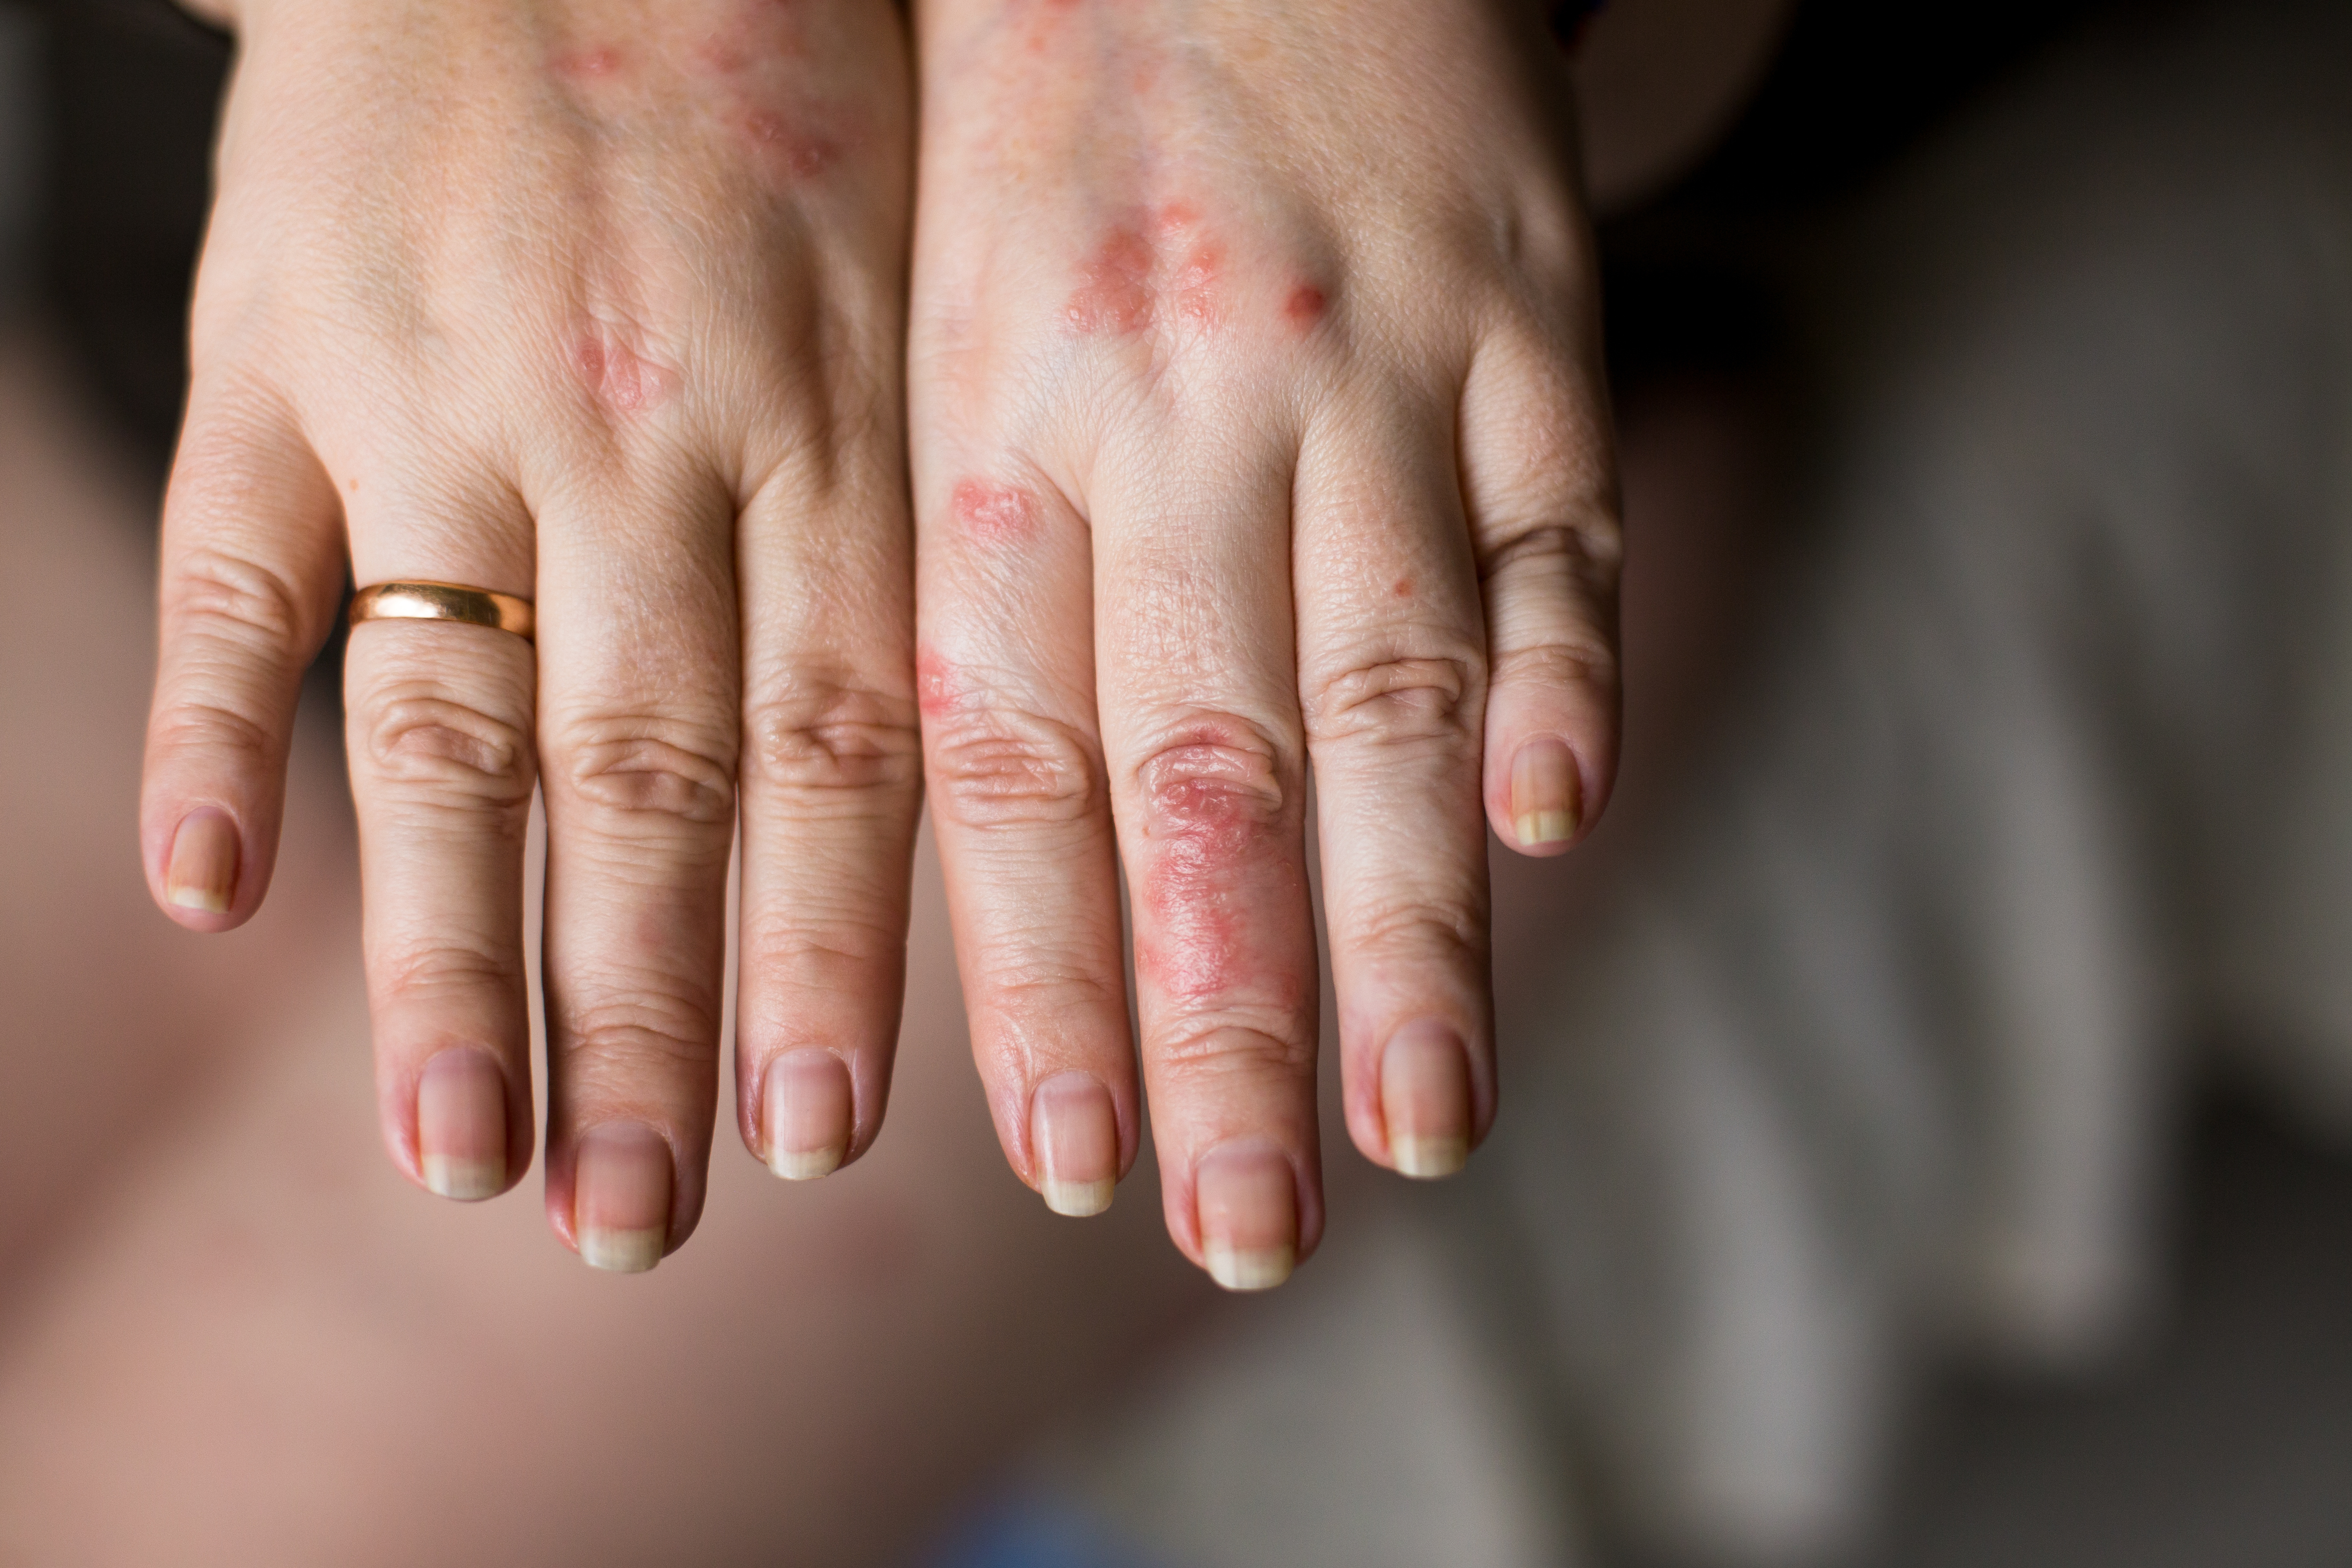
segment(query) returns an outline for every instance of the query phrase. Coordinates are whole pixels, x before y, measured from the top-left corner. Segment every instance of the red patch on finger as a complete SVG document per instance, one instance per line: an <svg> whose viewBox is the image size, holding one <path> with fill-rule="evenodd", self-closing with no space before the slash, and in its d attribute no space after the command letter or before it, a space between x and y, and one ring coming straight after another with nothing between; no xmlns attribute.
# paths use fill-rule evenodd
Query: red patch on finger
<svg viewBox="0 0 2352 1568"><path fill-rule="evenodd" d="M924 715L935 717L953 710L960 705L961 693L955 672L945 658L927 643L918 648L916 666L919 708Z"/></svg>
<svg viewBox="0 0 2352 1568"><path fill-rule="evenodd" d="M1034 532L1035 518L1033 498L1023 489L974 478L962 480L955 487L951 500L954 514L971 537L984 543L1000 546L1023 542Z"/></svg>
<svg viewBox="0 0 2352 1568"><path fill-rule="evenodd" d="M1198 1004L1243 996L1285 1008L1299 1005L1307 980L1296 972L1300 946L1294 925L1307 917L1305 899L1286 840L1292 826L1261 760L1213 742L1174 748L1155 761L1146 780L1148 861L1140 884L1143 920L1139 922L1138 965L1148 980L1173 1000Z"/></svg>

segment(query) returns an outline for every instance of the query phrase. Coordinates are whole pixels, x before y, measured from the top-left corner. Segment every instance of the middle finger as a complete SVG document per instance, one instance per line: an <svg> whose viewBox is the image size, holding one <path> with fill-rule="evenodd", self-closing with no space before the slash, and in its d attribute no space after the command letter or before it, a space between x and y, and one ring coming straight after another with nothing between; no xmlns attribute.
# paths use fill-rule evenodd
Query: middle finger
<svg viewBox="0 0 2352 1568"><path fill-rule="evenodd" d="M740 674L732 544L734 500L708 477L610 462L593 479L566 489L541 517L541 761L549 833L544 957L551 1061L547 1194L551 1221L594 1268L646 1269L686 1237L700 1208L716 1100L727 872L734 826Z"/></svg>
<svg viewBox="0 0 2352 1568"><path fill-rule="evenodd" d="M1151 479L1112 485L1096 514L1098 665L1104 738L1122 854L1131 879L1143 1059L1170 1227L1178 1244L1230 1289L1276 1285L1318 1238L1321 1218L1314 1079L1318 987L1303 847L1305 765L1292 638L1288 463L1219 451L1181 453L1145 470Z"/></svg>

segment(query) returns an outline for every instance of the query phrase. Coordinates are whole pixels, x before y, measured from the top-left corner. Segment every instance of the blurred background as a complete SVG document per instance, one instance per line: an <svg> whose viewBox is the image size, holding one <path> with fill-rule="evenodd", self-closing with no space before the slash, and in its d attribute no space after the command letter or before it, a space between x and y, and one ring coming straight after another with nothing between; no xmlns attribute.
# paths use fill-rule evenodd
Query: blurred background
<svg viewBox="0 0 2352 1568"><path fill-rule="evenodd" d="M1497 979L1508 1110L1466 1180L1430 1191L1375 1180L1333 1137L1332 1241L1294 1284L1261 1301L1217 1299L1160 1239L1147 1160L1102 1225L1053 1222L1001 1167L965 1056L933 861L923 859L893 1136L841 1177L789 1194L724 1146L702 1235L644 1282L592 1279L543 1236L534 1187L460 1215L407 1190L374 1150L331 649L310 688L279 887L253 927L223 940L183 934L147 908L132 837L156 508L185 381L184 312L229 43L159 0L0 0L0 566L20 596L0 636L0 1557L31 1563L893 1563L932 1568L1352 1564L2299 1566L2352 1563L2352 6L2305 0L2001 0L1942 10L1841 0L1627 0L1559 23L1600 229L1629 523L1627 765L1612 816L1565 879L1497 858Z"/></svg>

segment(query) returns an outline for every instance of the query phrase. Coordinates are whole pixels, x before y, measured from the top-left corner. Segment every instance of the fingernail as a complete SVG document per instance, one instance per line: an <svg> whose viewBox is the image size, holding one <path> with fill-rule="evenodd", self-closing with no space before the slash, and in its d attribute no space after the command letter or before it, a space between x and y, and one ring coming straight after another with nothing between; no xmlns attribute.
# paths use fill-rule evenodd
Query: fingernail
<svg viewBox="0 0 2352 1568"><path fill-rule="evenodd" d="M1392 1036L1382 1055L1381 1083L1390 1153L1395 1169L1404 1176L1425 1179L1452 1175L1466 1164L1471 1133L1471 1100L1467 1055L1458 1036L1444 1024L1425 1020L1405 1026Z"/></svg>
<svg viewBox="0 0 2352 1568"><path fill-rule="evenodd" d="M1525 742L1513 761L1511 785L1511 810L1517 840L1521 847L1535 847L1570 841L1577 832L1580 812L1580 781L1572 753L1561 739L1544 735Z"/></svg>
<svg viewBox="0 0 2352 1568"><path fill-rule="evenodd" d="M853 1091L846 1066L832 1052L814 1048L793 1051L772 1060L764 1078L762 1122L770 1170L783 1180L801 1181L823 1177L838 1168L845 1155L852 1131Z"/></svg>
<svg viewBox="0 0 2352 1568"><path fill-rule="evenodd" d="M419 1160L426 1189L445 1198L474 1202L494 1196L505 1189L507 1170L506 1083L497 1063L485 1052L469 1047L445 1049L428 1061L419 1076L416 1104Z"/></svg>
<svg viewBox="0 0 2352 1568"><path fill-rule="evenodd" d="M668 1143L648 1126L622 1121L597 1125L581 1136L575 1158L574 1225L580 1258L593 1268L614 1272L641 1272L654 1268L666 1249L673 1177L672 1155Z"/></svg>
<svg viewBox="0 0 2352 1568"><path fill-rule="evenodd" d="M182 822L174 837L165 880L167 900L175 907L214 913L226 913L234 902L240 855L236 826L225 812L207 806L192 813Z"/></svg>
<svg viewBox="0 0 2352 1568"><path fill-rule="evenodd" d="M1100 1214L1112 1204L1117 1179L1119 1137L1111 1095L1093 1075L1069 1070L1046 1080L1033 1092L1031 1140L1038 1163L1039 1189L1048 1207L1059 1215L1080 1217Z"/></svg>
<svg viewBox="0 0 2352 1568"><path fill-rule="evenodd" d="M1264 1289L1281 1284L1295 1268L1297 1240L1297 1200L1293 1167L1277 1148L1263 1139L1238 1139L1218 1145L1202 1159L1195 1174L1197 1214L1206 1268L1220 1286L1234 1292Z"/></svg>

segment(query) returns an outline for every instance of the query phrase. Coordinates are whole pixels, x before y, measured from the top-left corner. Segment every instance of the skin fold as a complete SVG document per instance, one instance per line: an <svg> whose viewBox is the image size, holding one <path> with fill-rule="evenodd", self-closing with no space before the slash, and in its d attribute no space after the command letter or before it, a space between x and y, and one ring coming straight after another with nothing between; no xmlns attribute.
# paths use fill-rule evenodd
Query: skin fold
<svg viewBox="0 0 2352 1568"><path fill-rule="evenodd" d="M1349 1131L1368 1158L1419 1176L1457 1169L1496 1115L1486 835L1532 856L1564 853L1606 804L1616 761L1618 515L1587 241L1552 49L1532 15L1462 1L1281 7L1024 0L918 5L921 145L899 13L853 0L247 1L196 300L190 412L166 506L160 665L141 817L150 890L186 927L226 931L253 915L271 875L296 681L332 616L341 579L455 581L536 599L537 645L479 626L374 621L353 630L345 687L381 1127L397 1166L444 1196L487 1197L518 1180L531 1154L522 840L534 792L546 803L547 1214L558 1235L599 1267L649 1268L698 1222L715 1107L730 849L741 845L736 1106L745 1142L782 1176L819 1176L859 1157L880 1129L897 1035L914 826L928 776L977 1059L1006 1158L1060 1212L1095 1213L1138 1155L1148 1087L1170 1233L1228 1287L1275 1284L1316 1245L1323 1215L1313 1080L1318 989L1304 838L1315 811ZM1129 1018L1120 872L1131 911L1141 1073Z"/></svg>

